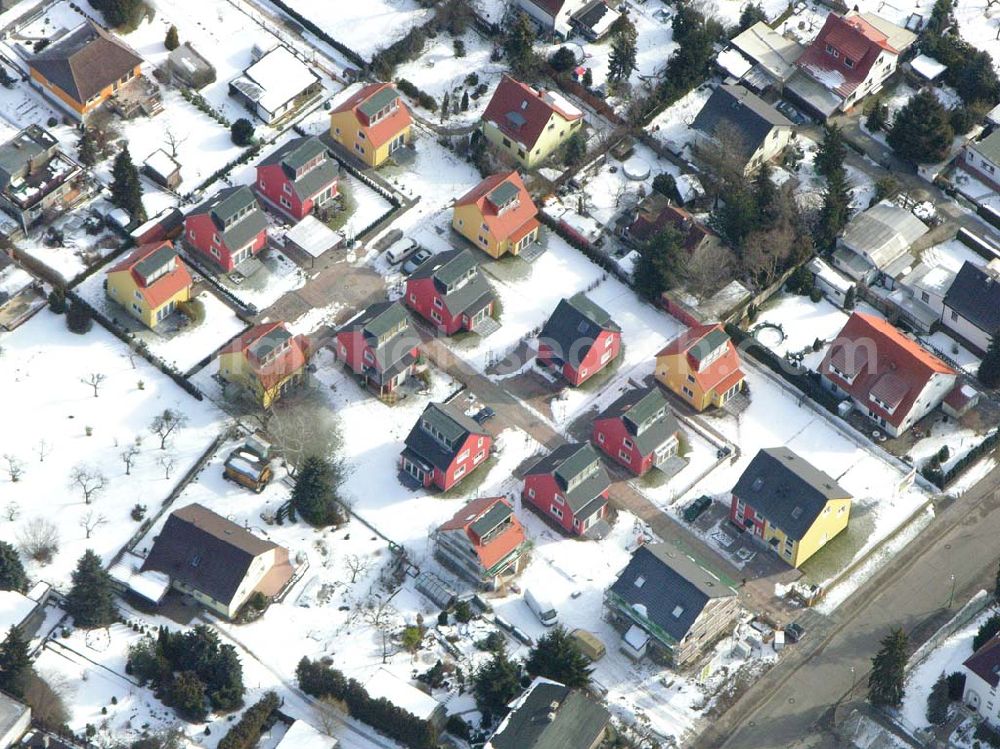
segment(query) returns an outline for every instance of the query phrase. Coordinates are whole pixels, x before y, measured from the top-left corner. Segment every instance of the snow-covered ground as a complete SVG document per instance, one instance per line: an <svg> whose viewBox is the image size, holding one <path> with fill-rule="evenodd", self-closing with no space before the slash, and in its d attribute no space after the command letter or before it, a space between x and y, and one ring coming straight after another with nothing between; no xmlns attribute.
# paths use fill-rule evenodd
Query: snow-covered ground
<svg viewBox="0 0 1000 749"><path fill-rule="evenodd" d="M681 153L695 138L690 126L714 90L709 84L701 84L654 118L646 128L649 133L673 153Z"/></svg>
<svg viewBox="0 0 1000 749"><path fill-rule="evenodd" d="M153 511L222 428L222 415L206 402L201 404L138 356L129 357L127 347L95 323L91 331L79 337L66 329L63 318L45 310L12 333L1 334L0 383L7 396L5 420L18 428L0 430L0 455L4 456L2 467L6 470L9 457L23 463L23 475L15 482L2 470L4 521L0 537L16 546L27 540L33 525L53 523L59 547L49 565L29 561L29 574L61 588L68 586L70 572L85 549L91 548L107 561L139 527L129 514L135 503L144 503ZM166 409L184 415L188 421L168 441L167 449L161 451L159 438L150 431L151 421ZM107 487L85 504L82 490L70 477L78 466L104 475ZM121 453L141 439L131 474L126 476ZM88 381L95 375L103 375L96 398ZM89 540L82 523L88 518L97 523ZM163 460L172 461L171 478L166 480Z"/></svg>

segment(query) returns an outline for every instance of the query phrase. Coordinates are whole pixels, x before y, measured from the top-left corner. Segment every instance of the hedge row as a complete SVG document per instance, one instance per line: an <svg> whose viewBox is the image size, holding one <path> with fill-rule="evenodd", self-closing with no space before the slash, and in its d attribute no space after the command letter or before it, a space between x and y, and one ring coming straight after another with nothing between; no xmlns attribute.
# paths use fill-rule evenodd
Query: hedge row
<svg viewBox="0 0 1000 749"><path fill-rule="evenodd" d="M259 701L245 711L240 721L233 726L221 740L217 749L252 749L257 746L263 731L280 705L279 697L273 692L267 692Z"/></svg>
<svg viewBox="0 0 1000 749"><path fill-rule="evenodd" d="M365 69L367 64L363 57L350 48L330 36L311 21L290 7L281 0L271 0L272 4L280 9L304 28L319 39L332 47L345 56L348 60L356 65L361 69Z"/></svg>
<svg viewBox="0 0 1000 749"><path fill-rule="evenodd" d="M417 101L420 106L432 112L436 112L438 108L438 104L434 97L422 90L405 78L399 78L396 82L397 88L406 95Z"/></svg>
<svg viewBox="0 0 1000 749"><path fill-rule="evenodd" d="M921 471L922 475L941 489L945 489L961 475L975 462L993 450L1000 442L1000 430L991 433L946 471L932 466L927 466Z"/></svg>
<svg viewBox="0 0 1000 749"><path fill-rule="evenodd" d="M258 155L262 147L262 143L258 142L241 153L241 155L226 164L200 183L190 194L198 192L209 186L216 181L225 177L237 166L245 164Z"/></svg>
<svg viewBox="0 0 1000 749"><path fill-rule="evenodd" d="M353 679L348 680L341 672L320 662L303 658L298 665L296 674L300 689L317 698L330 698L345 703L350 715L373 727L380 732L412 749L435 749L437 745L438 730L432 723L418 717L383 698L373 699L359 682Z"/></svg>

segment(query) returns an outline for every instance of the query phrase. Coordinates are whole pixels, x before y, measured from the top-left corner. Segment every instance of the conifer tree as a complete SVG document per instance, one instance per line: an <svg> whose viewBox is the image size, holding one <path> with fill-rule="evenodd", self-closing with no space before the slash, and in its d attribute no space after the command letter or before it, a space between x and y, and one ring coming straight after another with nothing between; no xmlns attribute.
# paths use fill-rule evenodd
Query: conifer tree
<svg viewBox="0 0 1000 749"><path fill-rule="evenodd" d="M637 30L627 15L621 15L615 23L612 32L611 50L609 57L609 63L608 80L614 82L627 80L631 73L636 68L637 46Z"/></svg>
<svg viewBox="0 0 1000 749"><path fill-rule="evenodd" d="M65 599L65 610L73 617L75 626L86 629L90 629L108 626L118 620L118 613L114 601L111 578L103 567L100 558L89 548L80 559L75 570L72 574L72 586Z"/></svg>
<svg viewBox="0 0 1000 749"><path fill-rule="evenodd" d="M1000 384L1000 331L991 337L989 345L985 355L982 360L978 369L978 378L986 387L995 388ZM1000 571L998 571L998 580L1000 580Z"/></svg>
<svg viewBox="0 0 1000 749"><path fill-rule="evenodd" d="M842 171L847 149L843 134L839 126L834 124L827 127L823 141L818 148L814 163L816 172L827 178L835 171Z"/></svg>
<svg viewBox="0 0 1000 749"><path fill-rule="evenodd" d="M336 471L329 461L316 456L306 456L296 478L291 498L293 507L304 520L314 526L325 526L339 522L343 517L337 501L337 480Z"/></svg>
<svg viewBox="0 0 1000 749"><path fill-rule="evenodd" d="M832 171L827 180L827 185L816 231L815 242L818 247L828 249L833 247L838 236L848 221L850 204L850 200L845 173L842 168Z"/></svg>
<svg viewBox="0 0 1000 749"><path fill-rule="evenodd" d="M137 169L132 161L127 145L122 148L115 160L112 168L111 201L116 206L125 210L134 221L142 222L146 220L146 215L142 200L142 188Z"/></svg>
<svg viewBox="0 0 1000 749"><path fill-rule="evenodd" d="M954 134L948 112L931 90L925 89L915 94L896 115L887 136L887 142L900 157L914 163L935 163L941 161L947 156Z"/></svg>
<svg viewBox="0 0 1000 749"><path fill-rule="evenodd" d="M32 672L32 660L28 652L29 642L22 632L12 625L0 647L0 689L19 699L23 698Z"/></svg>
<svg viewBox="0 0 1000 749"><path fill-rule="evenodd" d="M872 661L873 666L869 679L869 700L875 707L897 707L901 705L905 692L904 683L908 644L907 635L899 628L893 630L882 639L880 649Z"/></svg>
<svg viewBox="0 0 1000 749"><path fill-rule="evenodd" d="M96 140L93 133L90 129L85 129L80 138L78 144L78 160L86 166L92 166L98 161L98 156Z"/></svg>
<svg viewBox="0 0 1000 749"><path fill-rule="evenodd" d="M520 666L510 659L505 648L495 653L492 659L480 666L473 676L473 691L477 705L481 711L495 717L505 714L507 704L520 693Z"/></svg>
<svg viewBox="0 0 1000 749"><path fill-rule="evenodd" d="M12 590L23 593L27 590L28 580L23 565L15 548L9 543L5 541L0 541L0 590Z"/></svg>
<svg viewBox="0 0 1000 749"><path fill-rule="evenodd" d="M933 725L942 725L947 721L948 715L948 709L950 701L949 696L948 679L943 671L935 682L927 699L927 706L926 717L929 723Z"/></svg>
<svg viewBox="0 0 1000 749"><path fill-rule="evenodd" d="M541 638L530 652L525 667L529 674L554 680L573 688L584 688L589 684L592 670L590 663L577 643L561 625L557 625L554 629Z"/></svg>
<svg viewBox="0 0 1000 749"><path fill-rule="evenodd" d="M178 48L180 44L178 30L175 25L171 25L167 33L164 42L165 49L172 51Z"/></svg>

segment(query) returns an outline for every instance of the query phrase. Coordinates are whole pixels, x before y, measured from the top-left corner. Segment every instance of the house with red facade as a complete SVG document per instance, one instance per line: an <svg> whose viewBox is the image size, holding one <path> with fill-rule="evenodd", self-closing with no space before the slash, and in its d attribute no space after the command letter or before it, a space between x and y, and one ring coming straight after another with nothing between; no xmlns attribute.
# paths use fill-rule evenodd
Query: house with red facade
<svg viewBox="0 0 1000 749"><path fill-rule="evenodd" d="M472 331L493 314L495 295L490 285L481 273L475 255L467 249L454 249L436 255L424 263L406 280L405 304L447 336L462 331Z"/></svg>
<svg viewBox="0 0 1000 749"><path fill-rule="evenodd" d="M578 386L604 368L619 355L621 348L621 329L604 309L593 303L581 292L570 298L561 300L539 334L537 359L539 364L557 372L573 386Z"/></svg>
<svg viewBox="0 0 1000 749"><path fill-rule="evenodd" d="M448 490L486 461L490 454L493 438L470 418L453 406L431 403L425 409L405 440L406 447L401 454L400 465L402 471L418 481L424 487L435 486L442 490Z"/></svg>
<svg viewBox="0 0 1000 749"><path fill-rule="evenodd" d="M267 221L252 190L244 185L222 189L210 199L193 209L185 219L185 242L188 248L196 250L227 272L245 260L258 254L265 247Z"/></svg>
<svg viewBox="0 0 1000 749"><path fill-rule="evenodd" d="M528 546L525 531L509 503L502 497L482 497L473 500L462 508L449 520L440 526L435 533L435 557L449 569L482 588L493 589L499 587L503 579L515 576L524 566Z"/></svg>
<svg viewBox="0 0 1000 749"><path fill-rule="evenodd" d="M330 157L326 147L317 137L301 137L289 141L266 157L257 165L255 186L259 196L270 205L294 221L298 221L317 208L326 204L338 195L338 164Z"/></svg>
<svg viewBox="0 0 1000 749"><path fill-rule="evenodd" d="M870 419L889 436L897 437L939 405L957 388L961 388L956 371L883 319L855 311L834 340L820 365L821 383L838 397L851 400L858 411Z"/></svg>
<svg viewBox="0 0 1000 749"><path fill-rule="evenodd" d="M572 443L561 446L531 466L525 474L522 501L534 508L545 518L569 534L600 538L609 530L606 521L610 480L597 452L588 443Z"/></svg>
<svg viewBox="0 0 1000 749"><path fill-rule="evenodd" d="M677 455L681 432L676 418L670 410L665 396L657 385L631 390L625 393L595 419L592 429L592 441L595 446L614 460L637 475L643 475L652 468L664 466L669 459Z"/></svg>
<svg viewBox="0 0 1000 749"><path fill-rule="evenodd" d="M381 397L388 397L413 374L419 351L419 338L412 328L406 309L398 302L381 302L370 306L343 326L336 334L335 355L341 361L370 388Z"/></svg>

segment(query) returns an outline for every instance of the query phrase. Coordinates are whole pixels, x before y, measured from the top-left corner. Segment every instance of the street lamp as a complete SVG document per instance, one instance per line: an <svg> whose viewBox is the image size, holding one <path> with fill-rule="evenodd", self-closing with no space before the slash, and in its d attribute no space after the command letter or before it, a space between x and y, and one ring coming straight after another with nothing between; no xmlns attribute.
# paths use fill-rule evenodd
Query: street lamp
<svg viewBox="0 0 1000 749"><path fill-rule="evenodd" d="M856 672L854 666L850 666L850 671L852 679L852 685L851 689L850 696L853 697L853 693L856 687Z"/></svg>
<svg viewBox="0 0 1000 749"><path fill-rule="evenodd" d="M949 576L951 584L951 590L949 600L948 608L950 609L953 604L955 589L955 585L956 579L953 573Z"/></svg>

